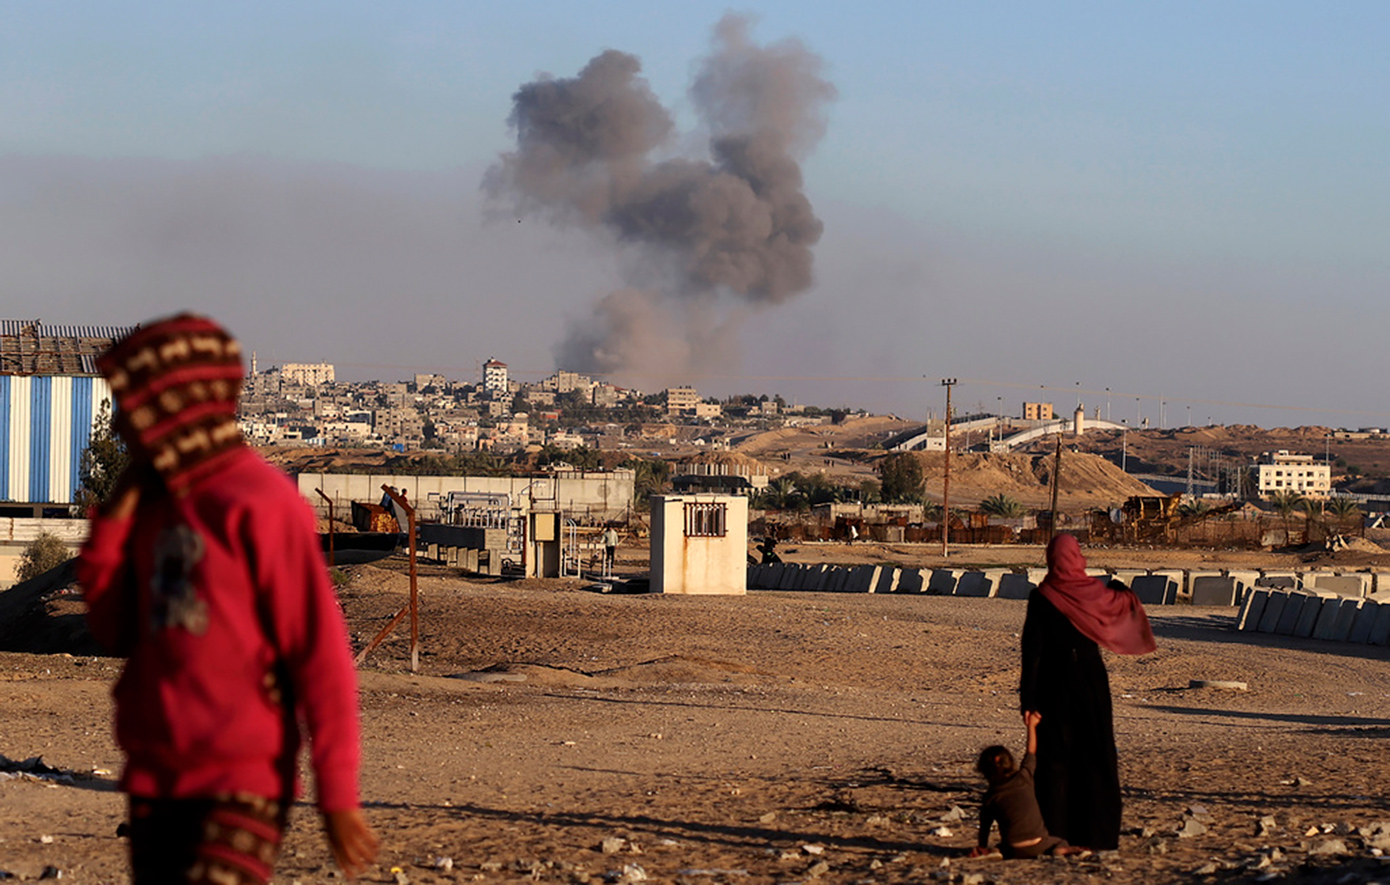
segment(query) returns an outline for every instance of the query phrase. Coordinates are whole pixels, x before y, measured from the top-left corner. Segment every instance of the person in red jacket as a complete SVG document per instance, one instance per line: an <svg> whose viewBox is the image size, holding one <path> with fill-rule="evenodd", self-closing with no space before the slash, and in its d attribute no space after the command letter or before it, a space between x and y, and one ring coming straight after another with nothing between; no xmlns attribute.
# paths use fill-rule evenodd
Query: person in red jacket
<svg viewBox="0 0 1390 885"><path fill-rule="evenodd" d="M270 878L297 785L301 721L308 732L317 798L331 849L343 872L355 877L375 858L377 843L361 812L358 793L359 745L356 680L345 627L321 554L314 517L291 481L244 443L235 420L242 370L238 343L210 319L184 314L138 328L98 360L117 404L115 426L132 458L110 499L97 509L78 565L91 631L106 648L129 659L113 691L117 741L126 757L121 786L129 795L131 865L134 882L264 883Z"/></svg>

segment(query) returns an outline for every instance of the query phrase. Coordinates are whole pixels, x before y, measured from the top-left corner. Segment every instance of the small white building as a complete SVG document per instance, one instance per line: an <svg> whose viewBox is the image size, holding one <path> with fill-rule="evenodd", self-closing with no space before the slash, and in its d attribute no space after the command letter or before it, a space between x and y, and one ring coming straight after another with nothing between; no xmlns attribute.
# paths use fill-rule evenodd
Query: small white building
<svg viewBox="0 0 1390 885"><path fill-rule="evenodd" d="M1330 465L1314 463L1314 455L1291 454L1287 449L1274 452L1266 452L1257 468L1258 491L1261 497L1267 497L1275 493L1290 491L1309 497L1327 497L1330 493Z"/></svg>
<svg viewBox="0 0 1390 885"><path fill-rule="evenodd" d="M673 496L652 496L651 501L651 590L658 593L696 595L742 595L746 594L747 531L748 503L746 497L715 494L694 494Z"/></svg>

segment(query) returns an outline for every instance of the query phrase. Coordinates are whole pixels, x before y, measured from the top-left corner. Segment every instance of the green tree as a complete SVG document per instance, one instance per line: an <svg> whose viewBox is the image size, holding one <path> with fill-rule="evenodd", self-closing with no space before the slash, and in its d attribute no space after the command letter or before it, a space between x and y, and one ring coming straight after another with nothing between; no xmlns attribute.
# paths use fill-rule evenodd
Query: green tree
<svg viewBox="0 0 1390 885"><path fill-rule="evenodd" d="M1325 512L1337 525L1340 532L1350 526L1355 527L1363 517L1359 503L1353 499L1345 497L1337 497L1330 500L1326 505Z"/></svg>
<svg viewBox="0 0 1390 885"><path fill-rule="evenodd" d="M1179 515L1183 517L1195 517L1200 516L1208 512L1211 508L1209 503L1200 499L1180 504L1178 510Z"/></svg>
<svg viewBox="0 0 1390 885"><path fill-rule="evenodd" d="M878 465L877 469L879 474L883 499L888 503L917 503L923 500L923 487L924 479L920 461L912 453L900 452L887 455Z"/></svg>
<svg viewBox="0 0 1390 885"><path fill-rule="evenodd" d="M670 466L667 462L659 459L632 458L622 462L619 466L634 470L634 507L640 511L646 511L649 507L649 496L664 491L669 484Z"/></svg>
<svg viewBox="0 0 1390 885"><path fill-rule="evenodd" d="M71 557L66 545L55 535L44 530L22 551L16 574L18 580L22 582L38 576L66 562Z"/></svg>
<svg viewBox="0 0 1390 885"><path fill-rule="evenodd" d="M1026 513L1026 508L1017 500L1003 493L998 493L982 500L980 504L980 511L989 515L1004 518L1020 518Z"/></svg>
<svg viewBox="0 0 1390 885"><path fill-rule="evenodd" d="M125 445L114 429L110 400L103 400L93 425L92 434L88 447L82 454L79 461L79 487L75 495L75 502L83 512L107 500L130 460Z"/></svg>
<svg viewBox="0 0 1390 885"><path fill-rule="evenodd" d="M1292 514L1303 506L1305 498L1299 493L1290 489L1277 490L1271 494L1270 500L1276 511L1280 516L1284 525L1286 542L1290 542L1290 526L1289 521Z"/></svg>

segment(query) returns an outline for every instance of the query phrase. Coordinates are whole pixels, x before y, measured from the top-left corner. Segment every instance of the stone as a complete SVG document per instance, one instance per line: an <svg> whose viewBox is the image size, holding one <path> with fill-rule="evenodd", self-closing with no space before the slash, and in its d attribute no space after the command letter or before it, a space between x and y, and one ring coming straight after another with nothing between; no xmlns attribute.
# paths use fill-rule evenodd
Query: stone
<svg viewBox="0 0 1390 885"><path fill-rule="evenodd" d="M1204 824L1194 818L1188 817L1176 828L1175 835L1179 838L1188 838L1204 834L1208 832L1208 827Z"/></svg>
<svg viewBox="0 0 1390 885"><path fill-rule="evenodd" d="M897 593L920 594L924 592L924 582L921 570L914 568L906 568L901 570L898 582Z"/></svg>
<svg viewBox="0 0 1390 885"><path fill-rule="evenodd" d="M1287 593L1280 619L1274 630L1275 634L1290 636L1294 635L1301 611L1305 603L1310 597L1301 591L1294 590Z"/></svg>
<svg viewBox="0 0 1390 885"><path fill-rule="evenodd" d="M830 864L823 860L817 862L807 869L806 873L808 877L817 878L825 874L830 870Z"/></svg>
<svg viewBox="0 0 1390 885"><path fill-rule="evenodd" d="M1245 594L1236 621L1236 629L1250 631L1257 630L1268 607L1270 596L1269 591L1264 589L1253 589Z"/></svg>
<svg viewBox="0 0 1390 885"><path fill-rule="evenodd" d="M1132 589L1144 605L1172 605L1176 598L1177 586L1170 576L1156 573L1136 577L1132 583Z"/></svg>
<svg viewBox="0 0 1390 885"><path fill-rule="evenodd" d="M1255 835L1259 837L1267 837L1274 834L1277 830L1277 822L1275 817L1271 815L1267 815L1257 820L1255 831Z"/></svg>
<svg viewBox="0 0 1390 885"><path fill-rule="evenodd" d="M601 840L599 847L602 854L608 855L617 854L623 851L627 844L627 839L620 837L608 837Z"/></svg>
<svg viewBox="0 0 1390 885"><path fill-rule="evenodd" d="M898 585L902 569L889 566L880 567L878 582L872 592L879 594L884 594L897 592Z"/></svg>
<svg viewBox="0 0 1390 885"><path fill-rule="evenodd" d="M1316 840L1308 847L1308 855L1313 856L1337 856L1349 854L1346 844L1341 839L1333 838Z"/></svg>
<svg viewBox="0 0 1390 885"><path fill-rule="evenodd" d="M1356 644L1367 644L1376 619L1383 604L1370 599L1365 599L1356 614L1354 623L1350 631L1347 641Z"/></svg>
<svg viewBox="0 0 1390 885"><path fill-rule="evenodd" d="M957 581L961 573L961 570L943 569L932 569L929 581L927 585L926 592L932 595L953 595L955 590Z"/></svg>
<svg viewBox="0 0 1390 885"><path fill-rule="evenodd" d="M953 805L946 813L941 816L940 821L947 823L954 823L966 819L966 812L959 805Z"/></svg>
<svg viewBox="0 0 1390 885"><path fill-rule="evenodd" d="M1331 641L1342 642L1348 641L1355 624L1359 611L1363 604L1363 599L1347 597L1341 600L1332 630Z"/></svg>
<svg viewBox="0 0 1390 885"><path fill-rule="evenodd" d="M963 597L987 598L992 595L994 589L992 582L988 581L984 573L980 571L966 571L961 573L956 583L953 595Z"/></svg>
<svg viewBox="0 0 1390 885"><path fill-rule="evenodd" d="M1027 599L1030 594L1035 587L1028 579L1027 574L1015 573L1008 573L1001 576L996 589L996 597L1007 599Z"/></svg>
<svg viewBox="0 0 1390 885"><path fill-rule="evenodd" d="M1329 595L1318 594L1314 593L1306 597L1297 623L1293 635L1306 638L1312 637L1317 623L1321 616L1322 610L1328 601L1335 598Z"/></svg>

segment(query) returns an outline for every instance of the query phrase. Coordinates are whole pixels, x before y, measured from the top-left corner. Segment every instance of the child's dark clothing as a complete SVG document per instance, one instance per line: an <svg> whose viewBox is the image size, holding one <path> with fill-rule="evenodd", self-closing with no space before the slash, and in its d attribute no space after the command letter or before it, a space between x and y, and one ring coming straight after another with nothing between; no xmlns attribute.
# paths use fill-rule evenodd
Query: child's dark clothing
<svg viewBox="0 0 1390 885"><path fill-rule="evenodd" d="M1040 856L1066 845L1065 841L1048 835L1034 792L1034 773L1037 758L1032 754L1025 754L1019 768L998 784L992 784L985 793L981 808L978 844L983 847L987 845L991 828L997 821L1001 834L1001 850L1005 857L1027 858ZM1016 849L1013 844L1039 838L1041 842Z"/></svg>

